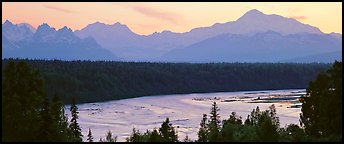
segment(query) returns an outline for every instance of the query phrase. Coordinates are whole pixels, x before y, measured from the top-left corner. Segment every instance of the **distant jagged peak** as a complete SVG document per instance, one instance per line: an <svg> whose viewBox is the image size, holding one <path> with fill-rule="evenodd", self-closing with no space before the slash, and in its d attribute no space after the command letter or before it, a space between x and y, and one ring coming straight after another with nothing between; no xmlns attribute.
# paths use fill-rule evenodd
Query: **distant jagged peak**
<svg viewBox="0 0 344 144"><path fill-rule="evenodd" d="M157 32L157 31L154 32L150 35L155 35L165 33L171 33L171 31L167 30L162 30L161 32Z"/></svg>
<svg viewBox="0 0 344 144"><path fill-rule="evenodd" d="M3 26L10 26L15 25L13 23L8 20L6 20L3 24Z"/></svg>
<svg viewBox="0 0 344 144"><path fill-rule="evenodd" d="M117 22L111 25L117 28L121 28L119 29L125 30L131 32L132 32L128 26L119 22Z"/></svg>
<svg viewBox="0 0 344 144"><path fill-rule="evenodd" d="M24 27L28 28L31 32L35 32L36 30L33 26L28 23L19 23L21 24L16 24L20 27Z"/></svg>
<svg viewBox="0 0 344 144"><path fill-rule="evenodd" d="M164 30L160 33L174 33L172 31L168 30Z"/></svg>
<svg viewBox="0 0 344 144"><path fill-rule="evenodd" d="M119 22L118 22L111 24L106 24L102 22L97 21L93 23L88 25L84 28L82 29L109 29L119 31L131 32L132 34L132 32L128 26Z"/></svg>
<svg viewBox="0 0 344 144"><path fill-rule="evenodd" d="M253 10L248 11L243 15L236 20L236 22L241 22L252 21L263 18L267 16L279 16L277 15L269 15L265 14L262 12L256 9L251 9Z"/></svg>
<svg viewBox="0 0 344 144"><path fill-rule="evenodd" d="M342 34L333 32L332 32L327 35L329 35L337 39L341 40L342 38Z"/></svg>
<svg viewBox="0 0 344 144"><path fill-rule="evenodd" d="M256 9L252 9L252 10L246 12L243 16L255 16L266 15L264 13Z"/></svg>
<svg viewBox="0 0 344 144"><path fill-rule="evenodd" d="M215 23L212 25L211 24L212 27L222 25L225 23L219 23L217 22ZM230 22L232 22L231 20ZM227 21L226 23L228 23Z"/></svg>
<svg viewBox="0 0 344 144"><path fill-rule="evenodd" d="M98 26L103 26L112 27L110 26L117 27L123 27L128 28L126 25L119 22L114 23L112 24L108 24L98 21L95 22L91 24L89 24L85 27Z"/></svg>
<svg viewBox="0 0 344 144"><path fill-rule="evenodd" d="M106 24L99 21L96 21L96 22L89 24L86 26L99 25L106 25Z"/></svg>
<svg viewBox="0 0 344 144"><path fill-rule="evenodd" d="M56 34L56 29L52 27L51 27L46 23L42 23L44 24L39 25L35 33L35 37L41 37L52 36Z"/></svg>
<svg viewBox="0 0 344 144"><path fill-rule="evenodd" d="M328 34L333 35L342 36L342 34L334 32L332 32Z"/></svg>
<svg viewBox="0 0 344 144"><path fill-rule="evenodd" d="M175 32L168 30L163 30L160 32L154 32L151 34L150 34L146 36L151 36L158 37L163 35L166 36L171 36L183 34L184 33Z"/></svg>
<svg viewBox="0 0 344 144"><path fill-rule="evenodd" d="M11 28L15 28L13 29L20 30L29 31L33 33L37 30L28 23L23 23L15 24L8 20L6 20L2 25L2 27L6 29Z"/></svg>
<svg viewBox="0 0 344 144"><path fill-rule="evenodd" d="M50 30L56 31L56 29L52 27L51 27L46 23L42 23L42 24L38 26L37 31L40 30L40 31L45 30L47 30L52 31Z"/></svg>
<svg viewBox="0 0 344 144"><path fill-rule="evenodd" d="M256 30L260 31L271 30L278 32L284 35L289 34L305 32L311 33L322 34L321 30L319 28L312 26L308 24L304 24L292 18L290 18L275 14L265 14L255 9L254 9L247 12L242 16L234 22L237 24L238 29L242 30L243 31L252 31ZM233 29L234 31L237 29Z"/></svg>
<svg viewBox="0 0 344 144"><path fill-rule="evenodd" d="M57 31L62 32L69 32L67 33L72 32L73 32L71 28L69 28L66 26L65 26Z"/></svg>
<svg viewBox="0 0 344 144"><path fill-rule="evenodd" d="M128 27L126 25L119 22L115 22L117 23L113 23L112 26L123 26Z"/></svg>
<svg viewBox="0 0 344 144"><path fill-rule="evenodd" d="M18 30L17 26L10 21L8 20L6 20L2 25L2 30L3 32L9 30L14 30L14 29Z"/></svg>
<svg viewBox="0 0 344 144"><path fill-rule="evenodd" d="M24 26L20 24L14 24L8 20L6 20L4 24L3 22L2 29L2 36L5 37L7 38L5 39L12 41L12 42L23 41L30 39L34 32L32 32L28 26Z"/></svg>
<svg viewBox="0 0 344 144"><path fill-rule="evenodd" d="M81 30L86 30L89 29L87 30L91 29L95 30L101 28L102 27L106 27L107 25L106 24L99 21L96 21L96 22L89 24L85 27L80 30L76 30L76 32L83 31Z"/></svg>
<svg viewBox="0 0 344 144"><path fill-rule="evenodd" d="M64 27L58 30L57 33L59 37L66 37L68 39L74 39L75 36L71 28L69 28L66 26L64 26Z"/></svg>

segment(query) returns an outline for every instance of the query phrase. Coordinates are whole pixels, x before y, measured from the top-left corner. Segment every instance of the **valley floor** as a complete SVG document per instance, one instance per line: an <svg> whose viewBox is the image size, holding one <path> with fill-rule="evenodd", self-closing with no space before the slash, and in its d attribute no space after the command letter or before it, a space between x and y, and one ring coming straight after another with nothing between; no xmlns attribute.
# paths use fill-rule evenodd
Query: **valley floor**
<svg viewBox="0 0 344 144"><path fill-rule="evenodd" d="M151 96L136 98L110 101L99 103L88 103L78 105L79 111L79 123L82 129L82 133L84 136L84 141L86 141L89 127L91 130L96 142L101 138L105 139L106 131L111 130L114 136L118 136L118 141L124 141L131 133L134 127L142 133L149 129L157 128L161 126L162 122L168 117L178 133L179 139L183 140L187 134L191 140L197 140L197 133L203 113L209 114L211 105L215 101L220 109L220 119L223 120L228 118L231 112L235 112L245 120L252 110L258 106L262 110L266 110L270 105L275 104L277 112L277 115L280 119L280 127L284 127L291 123L299 125L299 114L301 113L300 102L296 99L305 93L305 89L296 89L292 90L245 91L235 92L208 93L198 94L181 94L173 95ZM66 105L66 111L69 111L69 105ZM70 120L69 112L68 116Z"/></svg>

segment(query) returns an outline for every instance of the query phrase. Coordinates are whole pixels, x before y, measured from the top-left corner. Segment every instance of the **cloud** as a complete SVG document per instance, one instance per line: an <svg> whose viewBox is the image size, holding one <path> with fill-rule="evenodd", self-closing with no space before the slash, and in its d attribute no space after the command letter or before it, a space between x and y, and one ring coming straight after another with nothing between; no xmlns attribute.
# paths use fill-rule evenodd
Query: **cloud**
<svg viewBox="0 0 344 144"><path fill-rule="evenodd" d="M138 12L142 14L147 16L156 18L168 21L175 24L179 23L181 16L175 13L170 12L161 10L162 9L155 9L147 7L141 6L132 6L133 9Z"/></svg>
<svg viewBox="0 0 344 144"><path fill-rule="evenodd" d="M305 16L289 16L289 18L292 18L299 21L302 21L308 18Z"/></svg>
<svg viewBox="0 0 344 144"><path fill-rule="evenodd" d="M54 6L48 5L44 5L44 7L50 9L55 10L60 12L71 13L76 13L76 11L71 10L67 9Z"/></svg>

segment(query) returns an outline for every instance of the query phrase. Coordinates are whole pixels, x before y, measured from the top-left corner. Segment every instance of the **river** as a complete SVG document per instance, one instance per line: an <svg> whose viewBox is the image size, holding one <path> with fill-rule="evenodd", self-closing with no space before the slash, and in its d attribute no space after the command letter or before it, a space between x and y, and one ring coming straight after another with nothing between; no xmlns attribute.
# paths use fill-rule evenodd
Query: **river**
<svg viewBox="0 0 344 144"><path fill-rule="evenodd" d="M252 110L258 106L261 110L265 110L274 103L280 121L280 126L284 127L288 124L293 123L299 125L299 115L301 111L301 107L291 108L289 107L301 104L296 98L305 93L305 89L293 89L291 90L277 90L255 91L223 92L211 93L179 94L173 95L147 96L136 98L126 99L95 103L88 103L77 105L79 109L79 117L78 121L82 129L82 133L84 136L84 141L86 141L89 127L91 128L94 141L99 141L100 137L104 139L107 131L110 129L114 136L118 136L118 141L124 141L131 133L134 127L142 133L148 129L159 128L164 120L168 117L173 126L176 127L180 141L184 139L187 134L191 140L197 139L197 133L203 113L209 114L211 106L214 101L218 103L220 118L222 120L227 119L231 112L236 112L245 121L246 117ZM70 120L69 106L66 106L66 111Z"/></svg>

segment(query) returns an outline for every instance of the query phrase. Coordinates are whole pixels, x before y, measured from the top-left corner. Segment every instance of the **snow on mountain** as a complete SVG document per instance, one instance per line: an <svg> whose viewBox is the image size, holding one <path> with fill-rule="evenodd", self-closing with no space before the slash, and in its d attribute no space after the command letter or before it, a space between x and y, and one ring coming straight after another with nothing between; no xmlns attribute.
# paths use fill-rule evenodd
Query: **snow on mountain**
<svg viewBox="0 0 344 144"><path fill-rule="evenodd" d="M117 60L121 59L117 57L112 53L101 47L93 38L89 38L81 39L75 35L71 29L67 27L64 27L58 30L49 26L48 24L44 23L38 27L34 34L27 26L13 25L11 22L7 21L2 25L3 29L2 32L3 40L2 47L3 45L2 51L3 53L2 58L21 58L44 59L51 59L74 60L80 59L83 60ZM25 37L19 40L17 38L25 34ZM31 35L26 36L28 32Z"/></svg>
<svg viewBox="0 0 344 144"><path fill-rule="evenodd" d="M341 34L332 32L333 33L328 34L334 37L339 40L343 39L342 38L342 35Z"/></svg>
<svg viewBox="0 0 344 144"><path fill-rule="evenodd" d="M82 38L91 37L95 39L101 46L110 51L128 60L135 60L135 58L143 58L147 57L148 58L152 56L150 55L156 53L154 50L146 49L143 43L145 37L143 36L138 35L132 32L127 26L120 23L115 23L110 25L98 22L91 24L80 30L75 31L75 33L78 37Z"/></svg>
<svg viewBox="0 0 344 144"><path fill-rule="evenodd" d="M7 40L17 42L22 41L26 41L30 39L33 35L34 33L27 27L23 26L19 26L14 24L7 20L6 20L4 24L2 24L2 35L4 38L5 36Z"/></svg>
<svg viewBox="0 0 344 144"><path fill-rule="evenodd" d="M338 51L342 49L342 42L329 35L321 34L323 35L306 33L283 35L279 33L271 31L266 32L260 32L253 35L225 34L210 38L181 49L174 50L159 58L159 61L188 62L276 62L297 57L303 57L311 55L315 55L334 51Z"/></svg>
<svg viewBox="0 0 344 144"><path fill-rule="evenodd" d="M229 21L225 23L216 23L211 26L195 28L187 32L181 33L172 32L167 30L160 32L156 32L149 35L140 35L131 31L129 27L118 22L113 24L106 24L99 22L91 23L81 30L73 31L66 27L59 30L52 28L47 24L40 25L34 33L28 25L15 25L8 21L2 25L6 43L5 46L18 47L17 41L34 41L44 43L59 43L63 42L68 43L76 43L81 39L90 38L100 45L95 47L100 47L128 61L161 61L176 60L190 62L187 60L208 62L208 60L224 61L228 62L237 61L258 61L263 60L269 62L269 60L275 61L292 58L319 54L333 50L339 50L338 47L342 45L342 35L337 33L326 34L322 32L317 28L308 24L304 24L294 19L284 17L274 14L265 14L255 9L247 12L235 21ZM253 48L258 46L260 48ZM293 54L289 56L286 54Z"/></svg>
<svg viewBox="0 0 344 144"><path fill-rule="evenodd" d="M242 17L235 21L231 21L224 23L217 23L211 26L207 27L194 28L188 32L181 33L177 33L169 31L164 31L160 33L156 32L147 36L135 34L126 26L119 23L109 25L98 22L89 25L83 29L75 32L77 36L81 37L81 38L90 36L94 38L97 42L105 48L120 55L128 60L145 59L149 60L154 59L167 53L172 50L183 48L193 44L225 33L240 34L254 34L259 32L274 31L284 35L302 33L323 34L318 28L299 22L294 19L284 17L272 14L273 15L267 15L255 9L245 13Z"/></svg>
<svg viewBox="0 0 344 144"><path fill-rule="evenodd" d="M255 9L254 9L247 12L241 17L237 20L234 23L230 30L232 34L233 33L239 34L243 34L251 32L255 32L274 31L280 33L284 35L302 33L322 34L322 32L318 28L305 24L302 23L294 19L290 18L283 17L275 14L267 15Z"/></svg>
<svg viewBox="0 0 344 144"><path fill-rule="evenodd" d="M27 23L21 23L16 25L20 26L18 27L22 27L23 26L28 28L34 33L36 30L34 27Z"/></svg>

